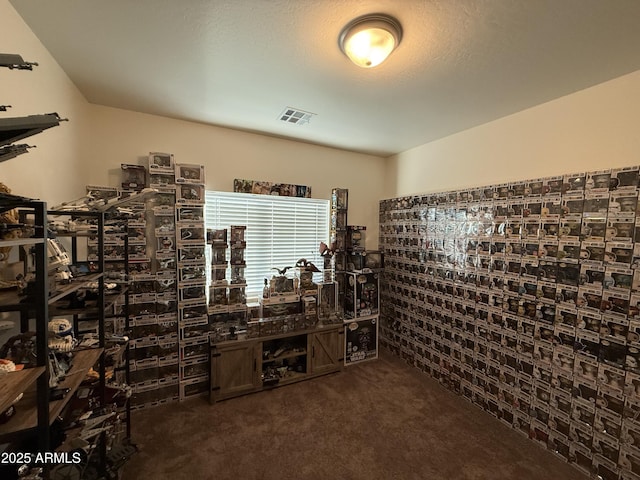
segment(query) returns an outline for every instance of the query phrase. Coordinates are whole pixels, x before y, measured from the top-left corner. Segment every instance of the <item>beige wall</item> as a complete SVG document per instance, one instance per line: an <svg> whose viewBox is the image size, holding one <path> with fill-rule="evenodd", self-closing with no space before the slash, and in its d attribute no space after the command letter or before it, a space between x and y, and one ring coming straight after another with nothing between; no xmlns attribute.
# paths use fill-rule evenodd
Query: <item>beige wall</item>
<svg viewBox="0 0 640 480"><path fill-rule="evenodd" d="M44 200L52 204L68 199L69 192L77 191L82 181L77 172L83 157L82 152L89 133L86 122L88 110L88 105L84 98L16 12L7 0L0 0L0 17L2 25L0 29L0 44L2 53L20 54L24 60L39 63L32 71L0 68L0 104L13 106L1 114L3 118L56 112L62 117L70 120L40 134L17 142L37 146L28 153L0 163L0 182L4 183L16 194Z"/></svg>
<svg viewBox="0 0 640 480"><path fill-rule="evenodd" d="M384 185L385 159L378 157L201 124L92 105L91 110L92 125L95 130L94 141L84 166L83 178L90 184L115 185L120 181L120 163L146 164L146 154L151 151L172 152L177 163L205 164L206 187L211 190L232 191L234 178L241 178L312 186L312 197L329 199L332 187L348 188L350 193L349 224L366 225L369 230L378 232L378 201ZM370 236L369 248L377 248L377 233Z"/></svg>
<svg viewBox="0 0 640 480"><path fill-rule="evenodd" d="M458 189L561 174L635 165L640 164L640 70L630 74L463 132L414 148L388 159L386 180L384 198L414 194Z"/></svg>
<svg viewBox="0 0 640 480"><path fill-rule="evenodd" d="M2 116L17 116L55 112L71 120L21 143L35 144L38 148L28 153L0 164L0 181L8 185L14 193L44 200L53 205L80 197L87 184L116 186L121 182L120 163L146 164L146 155L151 151L172 152L179 163L205 164L207 189L231 191L234 178L240 178L309 185L314 198L329 198L331 187L349 188L350 194L349 224L364 225L375 234L369 236L368 248L377 248L378 204L383 189L386 162L384 158L222 128L89 104L23 21L7 0L0 0L0 16L3 20L0 32L1 52L21 54L26 61L36 61L41 65L30 72L0 69L0 104L10 104L15 107Z"/></svg>

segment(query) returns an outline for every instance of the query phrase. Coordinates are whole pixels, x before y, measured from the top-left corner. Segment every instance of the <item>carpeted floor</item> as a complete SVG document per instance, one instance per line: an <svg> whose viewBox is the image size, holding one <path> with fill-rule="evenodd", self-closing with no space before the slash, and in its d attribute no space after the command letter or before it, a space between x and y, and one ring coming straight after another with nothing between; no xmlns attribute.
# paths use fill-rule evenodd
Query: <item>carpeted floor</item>
<svg viewBox="0 0 640 480"><path fill-rule="evenodd" d="M133 413L133 438L141 450L125 466L123 480L146 479L196 480L209 479L278 480L329 479L352 480L422 479L437 480L586 480L586 476L464 399L450 392L429 377L389 354L383 353L380 359L348 367L339 373L210 405L206 398L199 397L182 402Z"/></svg>

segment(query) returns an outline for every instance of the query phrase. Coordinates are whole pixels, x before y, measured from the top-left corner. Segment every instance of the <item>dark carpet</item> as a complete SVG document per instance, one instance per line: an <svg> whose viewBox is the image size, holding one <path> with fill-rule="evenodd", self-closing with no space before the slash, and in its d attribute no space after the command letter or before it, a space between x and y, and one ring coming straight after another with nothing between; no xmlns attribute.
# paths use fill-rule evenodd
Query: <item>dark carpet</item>
<svg viewBox="0 0 640 480"><path fill-rule="evenodd" d="M133 439L141 449L124 468L123 480L146 479L199 480L203 479L290 480L312 479L377 480L381 479L514 480L586 480L586 476L524 436L455 394L448 391L433 379L388 353L383 353L380 359L348 367L339 373L210 405L204 397L134 412L132 417Z"/></svg>

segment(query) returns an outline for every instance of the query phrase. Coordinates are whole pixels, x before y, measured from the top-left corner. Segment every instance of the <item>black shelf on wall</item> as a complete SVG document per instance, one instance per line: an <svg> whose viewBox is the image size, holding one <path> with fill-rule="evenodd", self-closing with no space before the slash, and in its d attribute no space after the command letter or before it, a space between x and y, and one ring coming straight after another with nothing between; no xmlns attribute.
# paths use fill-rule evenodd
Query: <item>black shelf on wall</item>
<svg viewBox="0 0 640 480"><path fill-rule="evenodd" d="M40 114L9 118L0 118L0 162L3 162L28 152L33 146L25 144L13 144L16 142L40 133L45 130L59 125L60 121L67 121L63 119L56 113L48 113L46 114ZM20 70L31 70L39 64L32 62L26 62L19 54L12 54L0 53L0 67L4 67L11 70L15 69ZM0 105L0 111L6 111L11 105Z"/></svg>

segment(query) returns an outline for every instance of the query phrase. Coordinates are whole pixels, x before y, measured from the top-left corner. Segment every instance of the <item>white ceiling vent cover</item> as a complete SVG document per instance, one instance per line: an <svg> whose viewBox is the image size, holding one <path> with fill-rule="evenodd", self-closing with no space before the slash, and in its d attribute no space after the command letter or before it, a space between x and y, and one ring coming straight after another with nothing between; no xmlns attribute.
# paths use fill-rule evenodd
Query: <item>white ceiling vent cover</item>
<svg viewBox="0 0 640 480"><path fill-rule="evenodd" d="M302 125L309 123L312 117L317 114L297 109L290 107L288 107L280 114L279 119L284 122L293 124Z"/></svg>

